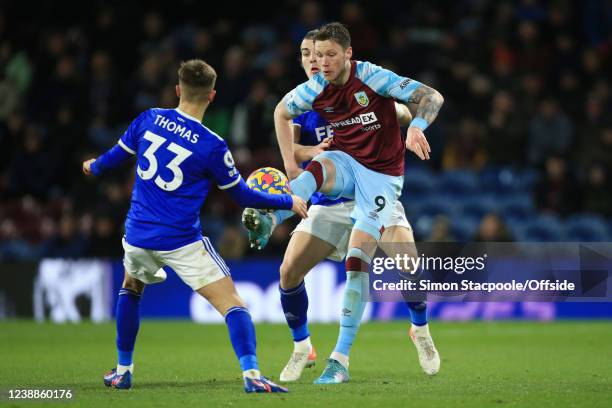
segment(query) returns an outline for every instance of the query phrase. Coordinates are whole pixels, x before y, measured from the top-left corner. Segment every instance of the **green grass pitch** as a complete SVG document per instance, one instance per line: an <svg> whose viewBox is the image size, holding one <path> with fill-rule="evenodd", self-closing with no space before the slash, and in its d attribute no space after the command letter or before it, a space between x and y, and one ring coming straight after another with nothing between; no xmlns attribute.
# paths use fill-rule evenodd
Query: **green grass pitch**
<svg viewBox="0 0 612 408"><path fill-rule="evenodd" d="M243 392L239 369L228 340L226 327L221 325L199 325L189 322L145 321L141 326L135 354L135 376L132 390L126 391L108 389L102 385L102 374L115 364L113 324L50 325L21 321L0 323L0 406L145 407L332 407L515 407L612 406L612 324L608 322L557 322L553 323L509 322L431 323L431 329L442 358L441 371L436 377L428 377L420 371L413 346L407 337L407 322L367 323L362 326L351 356L351 383L333 386L312 385L335 342L337 325L312 325L312 337L319 354L316 368L307 370L299 383L290 384L290 393L282 395L248 395ZM276 380L292 348L288 329L282 325L259 324L257 328L260 365L263 373ZM7 389L25 389L71 388L75 396L71 402L7 400Z"/></svg>

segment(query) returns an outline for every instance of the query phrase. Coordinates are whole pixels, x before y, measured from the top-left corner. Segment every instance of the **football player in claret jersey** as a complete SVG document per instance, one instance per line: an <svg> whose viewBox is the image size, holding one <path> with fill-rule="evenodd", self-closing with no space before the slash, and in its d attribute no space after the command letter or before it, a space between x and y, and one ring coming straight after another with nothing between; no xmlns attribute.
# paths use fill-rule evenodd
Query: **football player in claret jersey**
<svg viewBox="0 0 612 408"><path fill-rule="evenodd" d="M311 342L307 321L308 298L304 282L305 275L317 264L326 258L341 262L346 256L348 241L353 225L350 215L355 205L354 201L344 198L333 200L318 192L311 197L311 205L308 212L309 217L301 222L293 232L280 269L280 281L281 303L294 340L294 350L280 377L281 381L295 381L299 379L304 369L315 364L316 352ZM313 158L327 149L333 136L332 128L317 112L309 111L293 119L294 131L294 151L296 160L304 169ZM394 258L399 249L402 253L416 253L412 229L407 219L401 202L397 200L390 220L383 233L379 245L386 251L388 256ZM425 340L417 341L412 335L419 357L419 361L425 374L436 374L439 368L439 357L430 337L425 335ZM307 33L300 45L301 65L309 79L320 71L315 57L314 40L317 29ZM426 304L422 302L412 302L408 304L413 326L409 332L422 332L427 322ZM398 121L401 126L408 126L412 118L407 105L394 103ZM389 248L385 248L385 243L390 243Z"/></svg>
<svg viewBox="0 0 612 408"><path fill-rule="evenodd" d="M125 276L118 298L116 310L118 365L104 377L105 385L120 389L130 388L133 371L133 350L139 326L139 304L145 285L161 282L167 278L163 266L171 267L184 282L210 302L225 318L231 342L242 370L245 392L286 392L286 388L280 387L260 374L257 361L255 330L249 313L244 302L236 292L228 267L207 238L202 236L199 218L200 210L213 183L225 190L243 207L290 209L306 217L306 202L299 197L287 195L273 195L250 190L242 179L224 140L201 124L205 112L215 95L216 72L202 60L191 60L181 64L176 92L180 99L178 109L149 109L138 116L113 148L98 158L83 162L83 173L97 175L136 155L136 177L123 240Z"/></svg>
<svg viewBox="0 0 612 408"><path fill-rule="evenodd" d="M290 177L299 176L291 182L292 191L308 200L317 190L332 199L340 197L354 199L355 204L350 216L354 221L345 261L347 277L342 308L341 327L337 343L326 368L317 383L339 383L348 381L348 357L366 305L368 286L368 268L376 246L384 230L389 224L403 185L404 159L404 147L396 114L395 100L415 105L416 116L408 129L405 146L424 160L429 159L430 148L422 131L436 118L444 99L437 91L417 81L401 76L368 62L353 61L349 31L340 22L323 25L314 38L316 59L320 71L285 96L275 110L275 127L286 170ZM327 151L318 154L303 171L299 169L294 153L292 119L308 111L316 111L329 125L334 133ZM250 232L250 239L260 247L265 245L274 226L291 216L290 212L280 210L270 215L255 211L244 213L243 219ZM412 327L411 332L416 344L423 343L424 358L431 361L433 369L428 373L435 374L439 366L439 358L429 334L428 325ZM291 295L297 288L285 292Z"/></svg>

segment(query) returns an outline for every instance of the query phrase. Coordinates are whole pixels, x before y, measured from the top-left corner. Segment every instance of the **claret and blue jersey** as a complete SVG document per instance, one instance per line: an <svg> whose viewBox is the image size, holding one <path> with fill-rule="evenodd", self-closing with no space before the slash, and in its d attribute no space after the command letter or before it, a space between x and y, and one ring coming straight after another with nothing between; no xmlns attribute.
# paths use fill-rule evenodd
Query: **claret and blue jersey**
<svg viewBox="0 0 612 408"><path fill-rule="evenodd" d="M195 118L177 109L149 109L141 114L131 124L118 143L126 151L137 156L137 174L132 196L131 205L126 222L126 241L131 245L143 248L158 250L171 250L202 239L199 217L200 210L214 181L223 190L238 184L241 177L235 166L232 156L224 140L204 126Z"/></svg>
<svg viewBox="0 0 612 408"><path fill-rule="evenodd" d="M333 137L333 131L330 125L317 113L313 111L309 111L304 113L293 119L293 126L300 126L300 135L299 144L306 146L316 146L328 137ZM327 206L336 204L350 200L343 198L333 200L329 199L325 194L319 192L315 192L310 199L311 204L316 205L322 205ZM301 167L305 168L310 161L305 161L307 162L301 163Z"/></svg>
<svg viewBox="0 0 612 408"><path fill-rule="evenodd" d="M392 176L402 176L404 171L404 154L405 150L396 114L394 100L409 102L412 94L422 83L402 76L368 62L351 61L351 70L347 82L341 86L334 85L325 79L321 72L317 73L308 81L298 86L285 96L285 105L289 114L294 118L306 112L315 111L332 127L334 135L330 148L345 152L367 168L380 173Z"/></svg>

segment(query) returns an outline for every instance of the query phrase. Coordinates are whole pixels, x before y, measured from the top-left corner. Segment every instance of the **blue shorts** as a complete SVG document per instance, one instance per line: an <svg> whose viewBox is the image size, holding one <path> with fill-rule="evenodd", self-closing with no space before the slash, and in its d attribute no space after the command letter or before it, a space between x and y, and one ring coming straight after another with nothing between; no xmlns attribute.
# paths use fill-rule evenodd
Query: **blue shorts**
<svg viewBox="0 0 612 408"><path fill-rule="evenodd" d="M392 176L373 171L365 167L348 154L341 151L326 151L316 156L315 160L324 158L333 162L336 170L336 184L330 193L326 194L329 198L334 199L342 197L355 200L355 207L350 216L354 221L354 227L368 233L379 240L383 226L388 224L391 218L395 204L401 194L403 183L403 176Z"/></svg>

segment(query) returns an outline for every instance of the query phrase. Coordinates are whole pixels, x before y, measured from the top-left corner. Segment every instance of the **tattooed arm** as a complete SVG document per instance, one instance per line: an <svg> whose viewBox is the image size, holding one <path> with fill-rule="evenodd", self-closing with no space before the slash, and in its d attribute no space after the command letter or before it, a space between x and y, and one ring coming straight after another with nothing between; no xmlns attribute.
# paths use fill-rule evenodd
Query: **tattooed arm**
<svg viewBox="0 0 612 408"><path fill-rule="evenodd" d="M409 97L409 101L415 112L415 117L411 123L407 133L406 144L406 148L413 152L423 160L428 160L431 149L423 133L424 130L435 120L444 101L444 99L440 93L434 89L425 85L420 84L412 93Z"/></svg>
<svg viewBox="0 0 612 408"><path fill-rule="evenodd" d="M427 123L420 127L418 122L415 126L423 130L435 120L441 107L444 102L444 99L440 93L431 87L421 84L413 92L409 97L409 101L411 109L415 113L415 117L411 126L416 124L413 123L419 119L423 120Z"/></svg>
<svg viewBox="0 0 612 408"><path fill-rule="evenodd" d="M407 77L400 76L389 70L368 62L357 62L356 75L362 82L380 95L413 105L414 118L410 124L405 146L419 156L422 160L429 159L430 149L423 132L436 118L444 100L441 94L434 89Z"/></svg>

